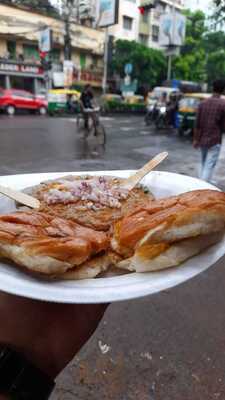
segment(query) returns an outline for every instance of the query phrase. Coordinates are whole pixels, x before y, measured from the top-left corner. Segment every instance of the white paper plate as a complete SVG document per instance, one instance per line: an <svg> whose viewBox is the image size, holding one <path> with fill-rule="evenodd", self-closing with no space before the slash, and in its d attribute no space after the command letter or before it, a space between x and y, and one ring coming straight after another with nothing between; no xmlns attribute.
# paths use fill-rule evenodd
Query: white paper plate
<svg viewBox="0 0 225 400"><path fill-rule="evenodd" d="M116 277L78 281L46 282L33 278L21 272L16 268L5 263L0 262L0 290L10 293L30 298L62 303L99 303L112 302L137 298L159 292L177 285L197 275L216 263L225 253L225 238L223 241L197 256L184 263L179 267L155 273L147 273L139 274L135 273ZM179 194L190 190L203 189L216 189L215 187L197 179L181 175L157 171L152 173L144 179L144 184L148 185L151 190L157 198L166 196ZM37 174L17 175L0 177L0 184L9 186L16 189L20 189L37 184L44 180L59 177L69 173L55 173L43 174ZM0 195L0 214L13 210L14 206L13 202ZM90 174L105 174L117 176L126 177L130 175L131 171L90 172Z"/></svg>

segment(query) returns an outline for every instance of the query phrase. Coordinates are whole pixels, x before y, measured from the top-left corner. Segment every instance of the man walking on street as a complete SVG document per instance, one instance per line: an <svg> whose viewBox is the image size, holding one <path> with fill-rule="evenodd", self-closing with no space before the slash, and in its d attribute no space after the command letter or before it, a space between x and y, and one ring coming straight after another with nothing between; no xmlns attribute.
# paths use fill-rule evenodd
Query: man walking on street
<svg viewBox="0 0 225 400"><path fill-rule="evenodd" d="M201 167L200 178L206 181L210 182L212 178L213 172L220 154L222 139L222 134L225 129L225 101L221 97L225 89L225 80L218 80L213 83L213 96L204 101L200 104L198 109L193 143L194 148L200 148L201 154Z"/></svg>

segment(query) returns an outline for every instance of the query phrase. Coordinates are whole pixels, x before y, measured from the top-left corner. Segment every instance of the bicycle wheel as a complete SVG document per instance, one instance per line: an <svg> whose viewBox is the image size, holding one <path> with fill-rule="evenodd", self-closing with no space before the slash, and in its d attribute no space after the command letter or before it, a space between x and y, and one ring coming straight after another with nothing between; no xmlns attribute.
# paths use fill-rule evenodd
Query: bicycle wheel
<svg viewBox="0 0 225 400"><path fill-rule="evenodd" d="M101 145L105 145L106 141L106 134L104 126L102 124L98 124L95 128L93 125L93 128L94 132L93 133L96 138L97 144Z"/></svg>
<svg viewBox="0 0 225 400"><path fill-rule="evenodd" d="M100 124L96 126L96 137L98 144L103 145L105 145L106 141L106 137L105 128L102 124Z"/></svg>

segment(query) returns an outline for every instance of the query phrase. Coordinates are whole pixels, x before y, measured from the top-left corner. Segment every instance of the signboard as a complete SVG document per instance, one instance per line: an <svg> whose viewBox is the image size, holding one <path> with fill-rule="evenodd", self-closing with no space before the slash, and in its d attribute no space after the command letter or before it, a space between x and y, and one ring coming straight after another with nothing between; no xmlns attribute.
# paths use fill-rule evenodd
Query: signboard
<svg viewBox="0 0 225 400"><path fill-rule="evenodd" d="M49 52L51 50L52 44L52 32L50 28L47 28L40 32L39 41L39 50L42 52Z"/></svg>
<svg viewBox="0 0 225 400"><path fill-rule="evenodd" d="M131 75L131 74L133 70L133 65L131 63L127 63L124 68L124 71L126 75Z"/></svg>
<svg viewBox="0 0 225 400"><path fill-rule="evenodd" d="M186 33L186 17L183 15L179 13L176 13L175 24L174 43L174 44L178 46L182 46L184 44Z"/></svg>
<svg viewBox="0 0 225 400"><path fill-rule="evenodd" d="M100 27L108 27L114 25L118 23L119 2L119 0L98 0L97 7L97 18L98 24L96 24Z"/></svg>
<svg viewBox="0 0 225 400"><path fill-rule="evenodd" d="M125 83L125 82L121 84L120 89L124 97L125 96L130 96L134 95L134 94L137 90L137 80L134 80L128 84Z"/></svg>
<svg viewBox="0 0 225 400"><path fill-rule="evenodd" d="M163 14L160 19L160 27L159 44L162 46L167 46L165 47L173 46L177 46L179 47L183 45L185 40L186 28L186 17L179 13L176 12L172 13Z"/></svg>
<svg viewBox="0 0 225 400"><path fill-rule="evenodd" d="M62 72L53 72L53 79L54 87L58 87L63 88L64 86L64 73Z"/></svg>
<svg viewBox="0 0 225 400"><path fill-rule="evenodd" d="M65 60L63 64L64 81L64 85L65 87L69 87L73 84L74 76L74 65L72 61L66 60Z"/></svg>
<svg viewBox="0 0 225 400"><path fill-rule="evenodd" d="M168 56L179 56L180 54L180 47L175 46L172 46L168 47L165 51L165 55Z"/></svg>
<svg viewBox="0 0 225 400"><path fill-rule="evenodd" d="M0 62L0 71L5 71L10 74L15 73L25 73L30 74L41 75L43 74L43 70L42 67L33 65L18 64L14 63Z"/></svg>

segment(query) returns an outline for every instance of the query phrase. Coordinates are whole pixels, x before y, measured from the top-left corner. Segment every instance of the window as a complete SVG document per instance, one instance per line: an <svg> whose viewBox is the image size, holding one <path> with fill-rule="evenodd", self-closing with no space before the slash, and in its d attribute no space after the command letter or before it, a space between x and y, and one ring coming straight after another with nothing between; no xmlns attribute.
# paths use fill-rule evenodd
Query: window
<svg viewBox="0 0 225 400"><path fill-rule="evenodd" d="M145 34L139 34L139 42L144 45L147 46L148 44L149 36Z"/></svg>
<svg viewBox="0 0 225 400"><path fill-rule="evenodd" d="M30 61L39 61L40 57L39 56L39 51L37 46L25 44L23 47L24 59Z"/></svg>
<svg viewBox="0 0 225 400"><path fill-rule="evenodd" d="M159 40L159 26L155 25L153 25L152 28L152 41L154 42L158 42Z"/></svg>
<svg viewBox="0 0 225 400"><path fill-rule="evenodd" d="M32 94L21 90L21 91L14 90L12 93L13 96L16 97L24 98L29 99L27 98L32 99L33 99L34 96Z"/></svg>
<svg viewBox="0 0 225 400"><path fill-rule="evenodd" d="M125 16L123 16L123 28L127 30L132 30L133 20L132 18Z"/></svg>
<svg viewBox="0 0 225 400"><path fill-rule="evenodd" d="M60 49L54 48L56 49L52 49L51 53L52 61L56 63L59 63L60 61Z"/></svg>
<svg viewBox="0 0 225 400"><path fill-rule="evenodd" d="M86 65L86 55L84 54L80 54L80 65L81 69L85 69Z"/></svg>
<svg viewBox="0 0 225 400"><path fill-rule="evenodd" d="M16 42L12 41L7 41L7 46L8 58L14 60L16 59Z"/></svg>
<svg viewBox="0 0 225 400"><path fill-rule="evenodd" d="M98 64L98 60L97 57L93 56L92 59L92 63L93 67L95 67L96 68Z"/></svg>

